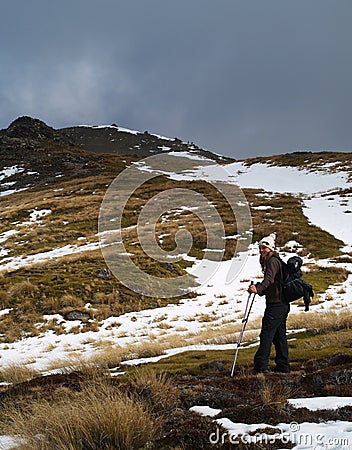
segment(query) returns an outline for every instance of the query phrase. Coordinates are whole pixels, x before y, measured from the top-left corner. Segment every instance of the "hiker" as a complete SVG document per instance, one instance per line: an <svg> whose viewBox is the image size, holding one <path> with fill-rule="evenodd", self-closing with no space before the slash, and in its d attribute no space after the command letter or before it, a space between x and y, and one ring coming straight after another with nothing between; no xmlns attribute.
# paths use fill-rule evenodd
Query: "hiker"
<svg viewBox="0 0 352 450"><path fill-rule="evenodd" d="M283 279L283 271L279 256L275 249L275 244L276 234L273 233L268 236L263 238L259 243L260 262L264 275L263 281L254 285L250 285L248 289L248 293L255 293L261 296L265 295L266 302L266 306L262 322L262 326L260 336L260 345L254 357L254 367L252 373L255 374L268 372L268 365L272 343L274 344L276 352L275 361L275 372L286 373L290 373L290 366L288 356L288 347L286 333L286 322L290 307L288 303L283 303L280 299L281 284Z"/></svg>

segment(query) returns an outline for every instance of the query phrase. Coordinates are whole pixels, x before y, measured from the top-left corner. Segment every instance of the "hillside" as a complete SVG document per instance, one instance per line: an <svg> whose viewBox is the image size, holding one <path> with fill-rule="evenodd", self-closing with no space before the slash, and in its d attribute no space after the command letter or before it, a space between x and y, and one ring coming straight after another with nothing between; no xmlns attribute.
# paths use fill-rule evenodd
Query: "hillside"
<svg viewBox="0 0 352 450"><path fill-rule="evenodd" d="M138 173L145 173L145 166L136 165L128 156L94 153L77 147L66 137L39 121L21 117L0 134L2 170L1 198L2 214L0 240L2 306L9 309L2 319L2 339L4 343L17 341L25 332L28 336L44 335L49 328L67 336L72 328L77 332L102 330L114 323L118 324L117 335L127 333L132 339L136 325L146 327L138 321L123 331L125 314L154 307L150 313L156 316L156 330L162 325L157 318L164 315L160 309L170 303L186 303L182 296L170 298L141 295L120 282L107 266L99 247L103 244L103 238L98 232L98 216L107 188L120 172L131 166ZM175 187L199 192L216 205L225 229L223 265L230 264L235 251L241 259L238 246L252 235L253 242L272 231L277 233L278 245L284 253L297 252L306 259L307 277L323 296L330 285L346 280L348 267L332 268L327 258L348 262L351 258L351 242L348 233L352 207L350 189L349 154L334 154L335 163L331 165L331 154L310 155L316 160L314 168L308 163L308 169L283 166L279 161L286 161L286 156L250 161L228 163L224 166L214 166L214 161L183 151L178 159L186 163L175 174L174 156L162 154L163 171L141 185L130 197L122 218L124 249L134 254L134 260L152 276L174 279L193 270L198 260L210 258L210 252L204 252L208 243L201 215L194 210L172 206L173 198L166 200L165 211L157 222L158 244L167 252L174 252L174 237L177 231L187 228L194 238L188 259L157 261L147 255L138 240L135 227L140 212L148 200ZM220 178L224 184L239 183L242 187L250 212L250 236L236 225L236 213L213 181ZM224 294L216 286L213 295L208 287L206 303L212 301L216 292L228 302L232 298L226 292L243 290L241 281L258 277L255 247L251 247L244 264L253 265L252 274L244 267L234 283L224 287ZM215 309L209 315L201 300L199 307L204 329L209 328L206 321L219 323L228 312ZM84 321L66 321L70 311L79 309ZM330 214L312 218L323 200ZM190 329L186 316L170 329ZM337 173L338 161L344 164L344 170ZM214 167L223 168L221 174L214 173ZM188 295L195 298L197 293L193 288ZM201 292L207 285L199 279ZM232 319L238 320L241 310ZM23 331L23 317L27 326ZM194 270L196 278L202 275ZM197 303L190 298L191 306Z"/></svg>
<svg viewBox="0 0 352 450"><path fill-rule="evenodd" d="M186 143L177 138L170 138L163 136L152 134L147 131L141 132L127 129L114 124L107 126L78 126L65 128L58 130L61 136L68 136L77 146L99 153L110 153L122 155L131 155L135 157L146 157L155 154L167 152L189 152L193 154L204 156L214 160L223 161L231 161L231 158L224 157L203 149L192 143Z"/></svg>
<svg viewBox="0 0 352 450"><path fill-rule="evenodd" d="M175 382L179 387L183 411L196 403L224 409L223 416L237 418L235 410L246 389L234 401L227 375L241 323L249 281L261 279L256 241L271 232L277 232L277 244L283 259L298 253L304 260L304 278L313 285L316 295L307 314L301 300L292 305L289 324L292 340L290 347L295 373L286 384L273 379L268 385L279 383L287 397L297 391L302 380L314 380L300 392L304 396L331 395L350 396L351 370L352 227L351 154L327 152L280 155L243 161L231 161L202 150L195 145L146 133L132 132L114 125L109 127L74 127L56 130L36 119L24 117L16 120L5 130L0 130L0 202L1 208L0 239L0 351L3 381L34 379L17 390L4 386L3 401L9 396L17 401L25 391L28 401L42 384L43 398L71 381L78 374L55 378L58 373L92 363L113 375L120 375L134 365L146 363L156 371L175 373ZM242 383L255 393L247 408L259 408L263 381L248 376L264 303L257 299L244 338L250 345L239 354ZM131 262L149 277L137 288L139 277L119 278L110 264L109 249L115 250L126 264ZM168 295L158 286L149 292L147 284L167 280L175 285L182 276L184 295ZM103 207L110 193L127 198L121 217L121 229L116 225L118 216L110 206ZM141 223L139 217L154 198L157 205ZM211 390L214 380L224 387L223 397ZM193 415L184 412L179 417L192 428ZM186 256L182 246L190 242L181 233L187 231L193 238ZM322 385L315 378L324 367L325 373ZM194 419L197 424L209 425L212 421ZM340 418L351 418L347 406ZM173 414L168 425L171 440ZM270 418L270 411L266 410L263 420ZM338 414L325 414L336 421ZM303 354L295 340L304 346ZM191 385L196 386L194 393L190 394Z"/></svg>
<svg viewBox="0 0 352 450"><path fill-rule="evenodd" d="M94 127L80 126L55 130L40 120L25 116L17 119L10 124L8 128L0 131L0 155L2 168L7 170L6 182L1 184L1 192L13 191L30 187L37 187L56 182L57 178L68 179L76 177L93 176L103 173L112 173L116 175L125 165L120 158L113 158L108 154L121 155L128 161L139 159L152 154L187 151L197 155L203 155L215 160L231 161L229 159L204 150L193 144L187 144L176 138L172 139L150 134L120 128L115 125Z"/></svg>

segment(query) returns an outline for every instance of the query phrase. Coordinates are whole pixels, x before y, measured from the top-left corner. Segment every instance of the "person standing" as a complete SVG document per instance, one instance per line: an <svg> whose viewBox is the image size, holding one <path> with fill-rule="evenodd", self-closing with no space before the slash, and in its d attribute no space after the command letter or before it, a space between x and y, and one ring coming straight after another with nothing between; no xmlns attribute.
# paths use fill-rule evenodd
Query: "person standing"
<svg viewBox="0 0 352 450"><path fill-rule="evenodd" d="M281 302L281 284L283 280L283 271L281 262L278 254L275 250L275 244L276 234L272 233L265 237L259 242L260 262L264 276L263 281L254 285L250 285L248 289L248 293L255 293L261 296L265 295L266 302L266 306L262 321L262 325L260 335L260 345L254 357L254 363L253 374L264 373L269 371L268 367L272 343L274 344L276 353L275 360L275 372L286 373L290 373L290 366L288 354L288 348L286 332L286 321L290 308L289 304Z"/></svg>

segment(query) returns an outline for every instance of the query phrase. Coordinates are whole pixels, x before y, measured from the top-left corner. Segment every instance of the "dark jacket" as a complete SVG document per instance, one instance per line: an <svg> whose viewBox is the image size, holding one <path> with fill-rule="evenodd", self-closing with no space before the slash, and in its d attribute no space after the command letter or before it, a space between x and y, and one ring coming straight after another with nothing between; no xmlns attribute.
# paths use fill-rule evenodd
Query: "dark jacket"
<svg viewBox="0 0 352 450"><path fill-rule="evenodd" d="M281 286L280 282L282 282L283 276L282 266L277 253L271 251L265 258L261 258L260 262L262 266L264 274L264 278L262 282L256 284L256 287L258 295L261 296L265 295L267 304L280 303L280 296Z"/></svg>

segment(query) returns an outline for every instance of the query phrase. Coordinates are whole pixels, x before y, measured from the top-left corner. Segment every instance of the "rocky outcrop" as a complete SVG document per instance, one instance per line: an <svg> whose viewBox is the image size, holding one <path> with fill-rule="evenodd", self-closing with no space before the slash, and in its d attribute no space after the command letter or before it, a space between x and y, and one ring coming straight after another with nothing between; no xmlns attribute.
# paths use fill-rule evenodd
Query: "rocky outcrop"
<svg viewBox="0 0 352 450"><path fill-rule="evenodd" d="M21 139L38 140L53 139L58 136L57 132L51 127L45 124L43 121L26 116L23 116L18 118L9 125L9 127L1 132L3 137Z"/></svg>

